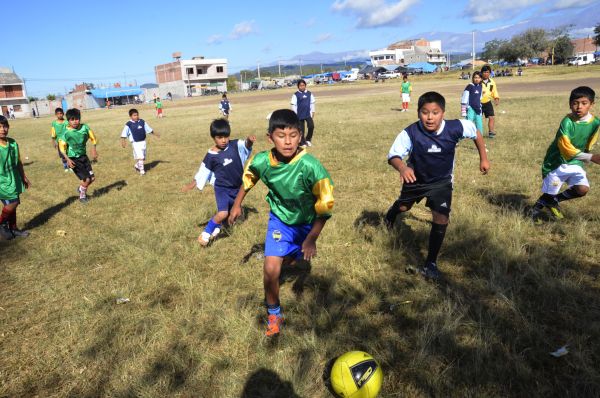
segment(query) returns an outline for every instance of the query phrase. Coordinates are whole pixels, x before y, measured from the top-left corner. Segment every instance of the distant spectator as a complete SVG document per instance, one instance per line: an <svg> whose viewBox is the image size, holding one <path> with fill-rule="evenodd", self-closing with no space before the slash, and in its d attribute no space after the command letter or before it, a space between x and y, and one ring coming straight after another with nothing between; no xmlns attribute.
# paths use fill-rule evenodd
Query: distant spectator
<svg viewBox="0 0 600 398"><path fill-rule="evenodd" d="M34 118L38 117L37 116L36 110L33 108L32 109L32 113Z"/></svg>
<svg viewBox="0 0 600 398"><path fill-rule="evenodd" d="M315 112L315 97L310 91L306 90L306 81L302 79L297 82L298 91L291 96L291 105L292 109L298 116L300 123L300 131L302 135L301 140L301 145L312 146L311 140L313 135L314 127L313 117ZM305 136L305 124L308 131Z"/></svg>
<svg viewBox="0 0 600 398"><path fill-rule="evenodd" d="M11 106L11 108L9 108L9 118L11 119L15 119L15 115L14 110Z"/></svg>
<svg viewBox="0 0 600 398"><path fill-rule="evenodd" d="M481 70L483 91L481 100L483 113L488 120L488 134L489 138L493 138L497 135L494 130L495 122L494 118L495 118L494 108L492 103L492 99L497 107L500 99L495 81L490 77L491 69L490 65L484 65Z"/></svg>

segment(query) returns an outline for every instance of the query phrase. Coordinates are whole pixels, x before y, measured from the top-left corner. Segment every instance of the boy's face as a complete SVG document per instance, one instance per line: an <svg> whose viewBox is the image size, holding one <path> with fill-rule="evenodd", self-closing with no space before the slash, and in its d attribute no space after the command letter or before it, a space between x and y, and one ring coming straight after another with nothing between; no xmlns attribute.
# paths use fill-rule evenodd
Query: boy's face
<svg viewBox="0 0 600 398"><path fill-rule="evenodd" d="M298 86L299 91L303 91L302 92L306 90L306 84L304 83L300 83Z"/></svg>
<svg viewBox="0 0 600 398"><path fill-rule="evenodd" d="M0 124L0 140L5 140L8 135L9 129L9 125L7 124Z"/></svg>
<svg viewBox="0 0 600 398"><path fill-rule="evenodd" d="M486 70L481 73L483 80L489 79L490 75L490 71Z"/></svg>
<svg viewBox="0 0 600 398"><path fill-rule="evenodd" d="M473 83L476 84L480 84L482 80L481 76L477 75L474 75L472 79Z"/></svg>
<svg viewBox="0 0 600 398"><path fill-rule="evenodd" d="M56 112L55 114L58 120L63 120L64 118L64 113L62 112Z"/></svg>
<svg viewBox="0 0 600 398"><path fill-rule="evenodd" d="M69 126L74 129L78 129L80 125L80 119L78 118L72 118L68 120Z"/></svg>
<svg viewBox="0 0 600 398"><path fill-rule="evenodd" d="M134 121L138 121L139 119L139 114L137 113L133 113L131 116L131 120Z"/></svg>
<svg viewBox="0 0 600 398"><path fill-rule="evenodd" d="M444 110L436 103L425 103L419 110L419 118L422 124L427 131L432 132L436 132L440 128L442 121L444 117Z"/></svg>
<svg viewBox="0 0 600 398"><path fill-rule="evenodd" d="M230 138L228 137L230 136L220 136L218 135L213 138L216 146L218 148L221 150L223 150L228 146Z"/></svg>
<svg viewBox="0 0 600 398"><path fill-rule="evenodd" d="M274 146L277 152L285 159L290 159L294 157L296 153L301 140L301 135L299 129L295 127L287 127L283 129L277 127L269 136L269 140Z"/></svg>
<svg viewBox="0 0 600 398"><path fill-rule="evenodd" d="M586 97L580 97L571 101L570 106L572 113L578 117L581 118L588 114L594 102Z"/></svg>

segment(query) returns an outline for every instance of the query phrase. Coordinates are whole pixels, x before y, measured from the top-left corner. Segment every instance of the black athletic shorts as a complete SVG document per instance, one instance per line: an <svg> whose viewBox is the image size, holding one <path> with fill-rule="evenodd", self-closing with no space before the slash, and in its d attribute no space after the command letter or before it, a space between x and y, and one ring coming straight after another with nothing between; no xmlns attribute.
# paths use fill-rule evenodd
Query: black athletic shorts
<svg viewBox="0 0 600 398"><path fill-rule="evenodd" d="M493 105L492 101L488 101L490 102L480 104L482 105L482 112L485 116L487 118L495 116L494 111Z"/></svg>
<svg viewBox="0 0 600 398"><path fill-rule="evenodd" d="M411 205L415 203L419 203L423 198L426 198L426 206L430 208L433 211L449 216L451 208L453 185L451 180L447 179L439 182L419 184L420 183L403 184L400 196L396 202L398 205L402 204Z"/></svg>
<svg viewBox="0 0 600 398"><path fill-rule="evenodd" d="M81 180L83 180L94 177L94 175L90 161L86 154L76 158L70 158L75 164L73 170L76 176Z"/></svg>

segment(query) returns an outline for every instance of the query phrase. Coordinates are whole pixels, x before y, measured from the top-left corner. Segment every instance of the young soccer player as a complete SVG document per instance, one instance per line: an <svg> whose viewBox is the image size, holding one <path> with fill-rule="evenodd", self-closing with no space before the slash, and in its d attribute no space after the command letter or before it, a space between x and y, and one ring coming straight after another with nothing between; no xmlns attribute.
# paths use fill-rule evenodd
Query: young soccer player
<svg viewBox="0 0 600 398"><path fill-rule="evenodd" d="M242 182L243 167L251 152L256 136L250 135L244 140L230 140L231 129L227 119L217 119L210 124L210 132L215 144L207 153L193 181L183 187L181 191L186 192L196 187L202 190L207 182L213 183L217 206L217 212L208 223L204 230L198 238L198 242L203 246L207 246L220 232L223 222L226 221Z"/></svg>
<svg viewBox="0 0 600 398"><path fill-rule="evenodd" d="M292 262L302 259L309 261L317 253L316 242L327 220L330 216L334 204L333 191L333 183L327 171L318 160L299 146L302 136L299 127L300 122L297 115L291 110L283 109L272 113L269 122L268 137L274 148L256 154L249 162L244 171L243 182L230 213L229 220L231 225L242 212L241 205L248 192L260 179L269 189L266 199L270 207L270 213L265 243L265 255L263 280L267 306L268 318L266 336L278 335L283 321L283 317L279 301L279 278L283 261Z"/></svg>
<svg viewBox="0 0 600 398"><path fill-rule="evenodd" d="M475 71L472 76L472 83L468 84L464 90L461 99L461 115L474 123L478 131L483 132L482 111L481 97L482 95L482 86L481 84L482 80L480 72Z"/></svg>
<svg viewBox="0 0 600 398"><path fill-rule="evenodd" d="M385 217L386 224L392 228L398 214L410 210L413 205L426 198L426 206L430 208L432 213L432 224L429 240L428 254L425 265L419 268L420 273L427 278L436 279L440 276L437 266L437 258L444 239L451 209L455 149L460 140L464 138L474 139L480 158L480 171L485 175L490 168L482 136L473 123L467 120L444 120L445 98L437 92L427 92L418 99L418 113L419 121L405 128L396 138L388 154L388 163L398 171L403 183L400 196L389 209Z"/></svg>
<svg viewBox="0 0 600 398"><path fill-rule="evenodd" d="M301 145L312 146L312 138L314 130L314 123L313 119L315 111L315 96L310 91L306 90L306 81L302 79L297 82L298 91L292 95L291 102L292 110L297 114L300 121ZM306 122L307 132L305 136L305 124Z"/></svg>
<svg viewBox="0 0 600 398"><path fill-rule="evenodd" d="M543 182L542 187L542 193L533 208L533 219L538 221L544 207L548 208L557 219L562 219L563 215L558 203L585 196L589 190L589 182L585 171L582 166L589 161L600 165L600 154L593 154L589 153L592 147L598 139L600 119L590 113L595 100L595 92L590 87L582 86L572 90L569 99L571 113L564 117L553 141L548 148L542 167ZM564 182L569 188L559 193Z"/></svg>
<svg viewBox="0 0 600 398"><path fill-rule="evenodd" d="M17 229L17 208L20 203L19 197L25 188L30 188L30 183L24 172L23 164L20 159L19 147L17 143L14 139L8 137L9 129L9 122L4 116L0 116L0 201L4 205L0 214L0 239L5 240L9 240L15 237L28 237L30 232Z"/></svg>
<svg viewBox="0 0 600 398"><path fill-rule="evenodd" d="M157 118L162 118L163 116L163 105L161 100L160 97L157 97L155 101L156 115Z"/></svg>
<svg viewBox="0 0 600 398"><path fill-rule="evenodd" d="M482 98L481 96L482 111L484 115L488 120L488 137L493 139L496 135L495 130L495 115L492 99L497 107L498 107L500 99L495 81L490 77L491 71L491 67L488 65L484 65L481 70L482 84Z"/></svg>
<svg viewBox="0 0 600 398"><path fill-rule="evenodd" d="M67 164L66 158L62 154L59 148L58 142L61 140L65 130L68 125L68 121L64 117L64 112L62 108L56 108L55 111L56 120L53 121L51 127L51 137L52 143L60 158L62 162L65 173L72 169L70 169Z"/></svg>
<svg viewBox="0 0 600 398"><path fill-rule="evenodd" d="M128 138L131 143L135 162L134 168L141 176L145 175L144 164L146 157L146 148L147 150L146 137L148 134L152 134L156 136L156 138L160 138L160 135L151 128L149 124L142 119L139 118L139 113L137 109L130 109L129 111L130 121L127 122L124 127L121 134L121 144L124 149Z"/></svg>
<svg viewBox="0 0 600 398"><path fill-rule="evenodd" d="M67 158L68 167L72 168L75 174L80 180L80 185L78 189L80 203L87 203L87 189L95 180L95 176L89 159L86 150L86 146L88 139L92 144L91 154L95 161L98 157L96 148L97 140L91 128L87 124L81 123L81 112L77 109L73 108L68 110L66 114L66 118L69 124L64 133L63 140L59 140L59 146L63 156Z"/></svg>
<svg viewBox="0 0 600 398"><path fill-rule="evenodd" d="M407 112L408 110L409 105L410 101L410 95L412 92L412 83L408 81L408 76L405 74L403 77L403 83L401 84L402 104L402 112Z"/></svg>
<svg viewBox="0 0 600 398"><path fill-rule="evenodd" d="M223 118L228 119L228 117L232 108L226 94L224 93L221 100L219 104L219 109L221 112L223 116Z"/></svg>

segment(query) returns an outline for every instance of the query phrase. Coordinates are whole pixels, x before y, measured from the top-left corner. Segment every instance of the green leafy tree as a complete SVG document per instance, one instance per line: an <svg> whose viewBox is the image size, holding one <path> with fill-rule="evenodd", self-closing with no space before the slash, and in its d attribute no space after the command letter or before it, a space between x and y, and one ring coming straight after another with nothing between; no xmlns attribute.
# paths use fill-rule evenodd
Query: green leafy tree
<svg viewBox="0 0 600 398"><path fill-rule="evenodd" d="M529 58L536 57L540 55L547 50L549 46L548 33L544 29L536 28L526 30L522 35L516 37L522 42L524 50L524 56Z"/></svg>
<svg viewBox="0 0 600 398"><path fill-rule="evenodd" d="M493 39L493 40L486 42L484 46L481 58L485 60L494 60L498 59L498 51L502 45L507 44L508 40Z"/></svg>
<svg viewBox="0 0 600 398"><path fill-rule="evenodd" d="M596 45L600 45L600 22L594 29L594 42Z"/></svg>
<svg viewBox="0 0 600 398"><path fill-rule="evenodd" d="M37 97L29 96L28 98L29 102L37 101L38 99Z"/></svg>
<svg viewBox="0 0 600 398"><path fill-rule="evenodd" d="M228 76L227 83L227 90L229 91L233 91L238 89L238 82L235 76Z"/></svg>
<svg viewBox="0 0 600 398"><path fill-rule="evenodd" d="M573 55L574 50L574 46L571 39L568 35L563 35L556 38L553 43L554 53L554 58L555 56L554 63L564 63L567 59Z"/></svg>
<svg viewBox="0 0 600 398"><path fill-rule="evenodd" d="M47 100L51 101L56 100L56 95L52 94L48 94L46 97Z"/></svg>

